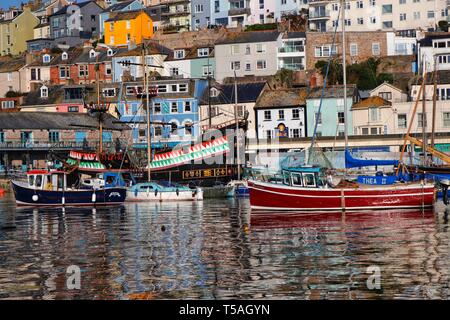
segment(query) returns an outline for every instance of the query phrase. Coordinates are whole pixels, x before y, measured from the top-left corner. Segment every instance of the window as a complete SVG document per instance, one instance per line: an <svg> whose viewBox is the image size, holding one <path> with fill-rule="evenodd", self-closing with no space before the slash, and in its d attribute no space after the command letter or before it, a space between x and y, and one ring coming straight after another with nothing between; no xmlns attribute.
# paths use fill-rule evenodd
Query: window
<svg viewBox="0 0 450 320"><path fill-rule="evenodd" d="M443 123L444 127L450 127L450 112L444 112L443 115Z"/></svg>
<svg viewBox="0 0 450 320"><path fill-rule="evenodd" d="M203 66L202 68L202 72L203 76L213 76L213 70L212 66Z"/></svg>
<svg viewBox="0 0 450 320"><path fill-rule="evenodd" d="M178 87L178 92L186 92L188 91L188 87L187 84L179 84Z"/></svg>
<svg viewBox="0 0 450 320"><path fill-rule="evenodd" d="M345 117L344 112L338 112L338 123L340 124L344 124L345 122Z"/></svg>
<svg viewBox="0 0 450 320"><path fill-rule="evenodd" d="M114 36L110 36L110 41L109 42L110 44L114 44L114 39L115 41Z"/></svg>
<svg viewBox="0 0 450 320"><path fill-rule="evenodd" d="M397 118L398 122L398 128L406 129L407 127L407 114L398 114Z"/></svg>
<svg viewBox="0 0 450 320"><path fill-rule="evenodd" d="M329 57L331 53L332 56L333 55L337 54L337 49L336 45L332 46L333 45L325 45L323 46L316 46L315 49L315 57Z"/></svg>
<svg viewBox="0 0 450 320"><path fill-rule="evenodd" d="M30 70L31 76L31 80L39 80L41 79L41 75L40 68L31 68Z"/></svg>
<svg viewBox="0 0 450 320"><path fill-rule="evenodd" d="M198 50L198 56L201 57L205 57L209 56L209 48L201 48L199 49Z"/></svg>
<svg viewBox="0 0 450 320"><path fill-rule="evenodd" d="M406 4L406 0L399 0L399 4Z"/></svg>
<svg viewBox="0 0 450 320"><path fill-rule="evenodd" d="M271 119L271 111L269 110L265 110L264 113L264 120L266 121L270 121Z"/></svg>
<svg viewBox="0 0 450 320"><path fill-rule="evenodd" d="M105 75L112 75L112 68L111 64L107 63L106 65L105 63Z"/></svg>
<svg viewBox="0 0 450 320"><path fill-rule="evenodd" d="M414 20L419 20L420 18L420 12L418 11L416 12L414 12L413 15Z"/></svg>
<svg viewBox="0 0 450 320"><path fill-rule="evenodd" d="M369 128L362 128L361 131L362 135L368 135L369 133Z"/></svg>
<svg viewBox="0 0 450 320"><path fill-rule="evenodd" d="M64 66L59 68L59 73L60 79L65 79L70 78L70 70L68 66Z"/></svg>
<svg viewBox="0 0 450 320"><path fill-rule="evenodd" d="M264 60L258 60L257 63L257 69L262 70L262 69L266 69L267 67L266 61Z"/></svg>
<svg viewBox="0 0 450 320"><path fill-rule="evenodd" d="M393 24L392 21L383 21L383 29L388 29L392 28Z"/></svg>
<svg viewBox="0 0 450 320"><path fill-rule="evenodd" d="M388 4L386 5L382 5L382 14L392 14L392 4Z"/></svg>
<svg viewBox="0 0 450 320"><path fill-rule="evenodd" d="M8 72L7 75L7 81L12 81L12 72Z"/></svg>
<svg viewBox="0 0 450 320"><path fill-rule="evenodd" d="M378 43L372 43L372 53L375 57L376 56L380 55L380 44Z"/></svg>
<svg viewBox="0 0 450 320"><path fill-rule="evenodd" d="M315 113L315 123L316 121L318 125L321 125L322 123L322 117L321 113Z"/></svg>
<svg viewBox="0 0 450 320"><path fill-rule="evenodd" d="M179 74L179 68L175 67L171 67L173 68L170 68L170 76L178 76Z"/></svg>
<svg viewBox="0 0 450 320"><path fill-rule="evenodd" d="M270 130L266 130L266 138L268 139L272 139L272 131Z"/></svg>
<svg viewBox="0 0 450 320"><path fill-rule="evenodd" d="M189 112L193 111L191 109L191 102L189 101L185 101L184 106L184 112Z"/></svg>
<svg viewBox="0 0 450 320"><path fill-rule="evenodd" d="M427 118L425 113L425 117L424 118L422 113L419 113L417 114L418 118L418 127L423 127L425 122L425 128L427 125Z"/></svg>
<svg viewBox="0 0 450 320"><path fill-rule="evenodd" d="M434 11L427 11L427 18L430 19L434 18L435 16L435 15Z"/></svg>
<svg viewBox="0 0 450 320"><path fill-rule="evenodd" d="M131 29L131 23L128 19L126 22L126 29Z"/></svg>
<svg viewBox="0 0 450 320"><path fill-rule="evenodd" d="M13 109L15 106L15 104L13 100L9 100L7 101L2 101L2 109Z"/></svg>
<svg viewBox="0 0 450 320"><path fill-rule="evenodd" d="M194 8L195 8L195 13L203 13L203 5L201 4L196 4Z"/></svg>
<svg viewBox="0 0 450 320"><path fill-rule="evenodd" d="M298 109L293 109L292 112L292 119L295 120L296 120L300 119L300 110Z"/></svg>
<svg viewBox="0 0 450 320"><path fill-rule="evenodd" d="M256 48L257 53L264 53L266 52L266 48L265 44L258 44L257 43Z"/></svg>
<svg viewBox="0 0 450 320"><path fill-rule="evenodd" d="M48 87L44 86L43 85L40 89L40 94L41 98L47 98L48 96Z"/></svg>
<svg viewBox="0 0 450 320"><path fill-rule="evenodd" d="M153 105L153 110L154 114L160 114L161 112L161 103L156 103L156 101Z"/></svg>
<svg viewBox="0 0 450 320"><path fill-rule="evenodd" d="M250 55L251 53L251 49L250 45L247 45L246 48L246 52L245 53L246 55Z"/></svg>
<svg viewBox="0 0 450 320"><path fill-rule="evenodd" d="M238 55L240 50L239 49L239 45L232 45L231 48L231 54L234 55Z"/></svg>
<svg viewBox="0 0 450 320"><path fill-rule="evenodd" d="M392 100L392 92L379 92L379 97L380 97L385 100L389 101Z"/></svg>
<svg viewBox="0 0 450 320"><path fill-rule="evenodd" d="M79 73L79 77L88 77L89 72L88 71L88 65L79 65L78 68Z"/></svg>
<svg viewBox="0 0 450 320"><path fill-rule="evenodd" d="M279 110L278 113L278 120L284 120L285 118L284 110Z"/></svg>
<svg viewBox="0 0 450 320"><path fill-rule="evenodd" d="M109 28L112 33L114 30L114 22L110 22L109 27L111 28Z"/></svg>
<svg viewBox="0 0 450 320"><path fill-rule="evenodd" d="M45 63L49 63L50 61L50 55L46 54L44 55L43 56L43 62Z"/></svg>
<svg viewBox="0 0 450 320"><path fill-rule="evenodd" d="M379 113L379 109L375 107L370 107L372 108L369 108L370 121L375 122L379 120L379 116L378 118Z"/></svg>
<svg viewBox="0 0 450 320"><path fill-rule="evenodd" d="M316 186L315 181L314 174L310 173L303 173L303 180L304 186L309 187L314 187Z"/></svg>
<svg viewBox="0 0 450 320"><path fill-rule="evenodd" d="M302 177L300 173L291 173L291 184L294 186L303 186L302 179Z"/></svg>
<svg viewBox="0 0 450 320"><path fill-rule="evenodd" d="M192 135L192 127L193 127L192 123L188 122L186 122L184 126L184 134L188 136L188 135Z"/></svg>
<svg viewBox="0 0 450 320"><path fill-rule="evenodd" d="M250 62L246 62L245 66L245 70L247 71L251 71L251 63Z"/></svg>
<svg viewBox="0 0 450 320"><path fill-rule="evenodd" d="M370 5L371 6L373 7L376 6L376 0L371 0L369 1Z"/></svg>
<svg viewBox="0 0 450 320"><path fill-rule="evenodd" d="M103 92L103 96L106 97L115 97L115 88L105 88L101 91Z"/></svg>
<svg viewBox="0 0 450 320"><path fill-rule="evenodd" d="M339 9L339 4L335 3L333 3L332 6L332 11L338 11Z"/></svg>
<svg viewBox="0 0 450 320"><path fill-rule="evenodd" d="M178 134L178 127L177 123L173 122L171 124L171 134L176 135Z"/></svg>
<svg viewBox="0 0 450 320"><path fill-rule="evenodd" d="M68 108L68 112L79 112L79 107L77 106L69 106Z"/></svg>
<svg viewBox="0 0 450 320"><path fill-rule="evenodd" d="M362 18L357 18L357 24L362 25L364 24L364 19Z"/></svg>
<svg viewBox="0 0 450 320"><path fill-rule="evenodd" d="M154 136L157 136L158 137L162 135L162 127L160 126L155 126L154 131Z"/></svg>
<svg viewBox="0 0 450 320"><path fill-rule="evenodd" d="M369 18L371 19L370 20L371 24L376 24L376 18L377 17L373 16Z"/></svg>
<svg viewBox="0 0 450 320"><path fill-rule="evenodd" d="M360 0L356 2L356 7L359 9L365 8L364 7L363 1Z"/></svg>
<svg viewBox="0 0 450 320"><path fill-rule="evenodd" d="M296 128L297 129L291 129L291 137L294 138L299 138L300 136L300 129Z"/></svg>
<svg viewBox="0 0 450 320"><path fill-rule="evenodd" d="M177 102L172 102L171 105L171 113L178 113L178 106Z"/></svg>
<svg viewBox="0 0 450 320"><path fill-rule="evenodd" d="M4 143L5 141L5 134L4 132L0 130L0 143ZM32 177L31 175L30 177Z"/></svg>
<svg viewBox="0 0 450 320"><path fill-rule="evenodd" d="M175 58L178 59L184 59L185 57L185 50L175 50Z"/></svg>
<svg viewBox="0 0 450 320"><path fill-rule="evenodd" d="M158 85L158 93L167 93L167 85Z"/></svg>
<svg viewBox="0 0 450 320"><path fill-rule="evenodd" d="M351 19L345 19L344 22L345 22L345 26L351 26Z"/></svg>
<svg viewBox="0 0 450 320"><path fill-rule="evenodd" d="M400 21L405 21L406 19L406 13L400 13Z"/></svg>
<svg viewBox="0 0 450 320"><path fill-rule="evenodd" d="M351 43L350 46L350 55L353 56L357 56L358 54L358 45L355 43Z"/></svg>
<svg viewBox="0 0 450 320"><path fill-rule="evenodd" d="M59 132L57 131L49 131L49 135L48 136L49 142L53 143L58 142L59 142Z"/></svg>
<svg viewBox="0 0 450 320"><path fill-rule="evenodd" d="M232 62L231 63L231 70L240 70L240 61L234 61Z"/></svg>

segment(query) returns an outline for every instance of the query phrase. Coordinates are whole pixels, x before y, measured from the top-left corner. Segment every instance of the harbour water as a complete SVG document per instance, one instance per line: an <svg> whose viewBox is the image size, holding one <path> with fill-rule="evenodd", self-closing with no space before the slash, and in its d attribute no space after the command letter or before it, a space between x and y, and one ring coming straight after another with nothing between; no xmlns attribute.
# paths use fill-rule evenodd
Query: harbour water
<svg viewBox="0 0 450 320"><path fill-rule="evenodd" d="M450 271L450 225L443 205L439 203L433 211L390 211L336 214L313 214L285 217L250 216L249 199L206 200L196 203L166 203L132 204L106 209L79 208L25 209L16 208L11 194L0 200L0 299L128 299L138 293L145 293L145 298L164 299L358 299L450 299L449 283ZM74 265L81 269L80 289L67 288L67 268ZM367 282L374 267L380 271L380 287L369 289Z"/></svg>

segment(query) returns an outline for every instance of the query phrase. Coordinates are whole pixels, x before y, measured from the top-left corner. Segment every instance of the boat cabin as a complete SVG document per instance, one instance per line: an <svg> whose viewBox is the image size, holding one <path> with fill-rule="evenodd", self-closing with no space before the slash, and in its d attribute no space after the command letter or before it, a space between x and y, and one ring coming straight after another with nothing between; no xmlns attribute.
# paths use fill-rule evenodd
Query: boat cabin
<svg viewBox="0 0 450 320"><path fill-rule="evenodd" d="M325 168L316 167L312 166L304 166L297 168L292 168L288 170L282 170L282 178L280 182L285 185L296 187L313 188L322 188L327 186Z"/></svg>
<svg viewBox="0 0 450 320"><path fill-rule="evenodd" d="M51 191L65 190L67 185L66 173L62 171L57 171L35 170L27 172L27 176L28 186L31 188L41 190L53 190Z"/></svg>

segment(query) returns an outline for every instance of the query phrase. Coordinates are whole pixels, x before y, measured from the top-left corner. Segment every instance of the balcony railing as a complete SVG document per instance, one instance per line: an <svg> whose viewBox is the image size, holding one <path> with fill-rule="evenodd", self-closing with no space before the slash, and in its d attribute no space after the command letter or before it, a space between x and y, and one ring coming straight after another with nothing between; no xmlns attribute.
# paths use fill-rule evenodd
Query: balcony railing
<svg viewBox="0 0 450 320"><path fill-rule="evenodd" d="M279 48L278 51L280 53L295 53L304 52L304 46L302 45L298 45L300 46L287 46Z"/></svg>
<svg viewBox="0 0 450 320"><path fill-rule="evenodd" d="M250 8L234 8L236 9L231 9L228 11L228 15L230 16L241 15L250 15L251 11Z"/></svg>
<svg viewBox="0 0 450 320"><path fill-rule="evenodd" d="M31 141L25 142L18 140L8 140L0 143L0 150L7 150L11 151L18 150L44 150L83 150L81 149L90 150L96 150L99 145L98 141L79 142L81 141L59 141L57 142L45 140L43 141ZM113 142L108 141L103 142L104 149L109 148L114 146Z"/></svg>
<svg viewBox="0 0 450 320"><path fill-rule="evenodd" d="M285 69L294 71L303 70L305 69L304 65L300 63L283 63L285 64L281 64L280 67L281 69Z"/></svg>
<svg viewBox="0 0 450 320"><path fill-rule="evenodd" d="M164 16L177 15L187 15L191 13L190 8L191 7L185 7L183 8L177 8L170 10L162 12L163 17Z"/></svg>
<svg viewBox="0 0 450 320"><path fill-rule="evenodd" d="M330 17L330 11L328 10L324 10L326 11L310 11L309 14L309 19L325 19Z"/></svg>

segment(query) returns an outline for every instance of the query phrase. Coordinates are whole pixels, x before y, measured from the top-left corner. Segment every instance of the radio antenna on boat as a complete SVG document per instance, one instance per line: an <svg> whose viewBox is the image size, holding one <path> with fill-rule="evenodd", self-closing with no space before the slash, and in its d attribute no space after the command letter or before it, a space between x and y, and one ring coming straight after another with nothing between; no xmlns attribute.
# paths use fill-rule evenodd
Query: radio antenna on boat
<svg viewBox="0 0 450 320"><path fill-rule="evenodd" d="M345 25L345 0L341 0L342 22L342 47L343 81L343 88L344 92L343 93L344 99L343 104L344 102L344 130L345 144L345 148L344 153L348 148L348 136L347 101L347 90L346 67L346 48ZM344 181L347 175L347 168L345 168L344 173Z"/></svg>

